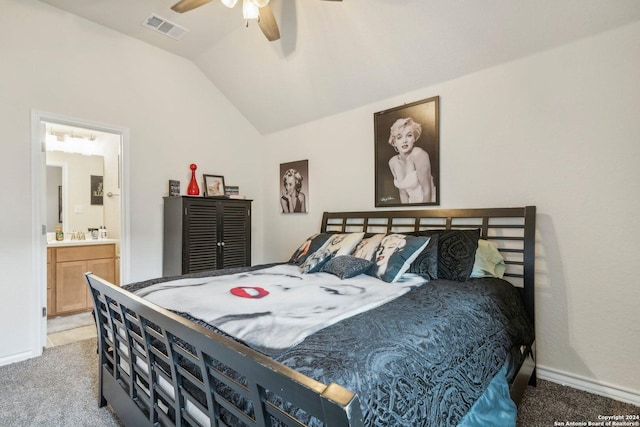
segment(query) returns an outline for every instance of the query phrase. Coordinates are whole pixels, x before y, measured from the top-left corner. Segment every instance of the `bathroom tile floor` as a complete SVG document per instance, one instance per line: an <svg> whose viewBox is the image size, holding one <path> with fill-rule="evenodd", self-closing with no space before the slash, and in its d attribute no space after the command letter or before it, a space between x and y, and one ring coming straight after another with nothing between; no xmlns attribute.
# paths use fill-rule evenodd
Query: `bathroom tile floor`
<svg viewBox="0 0 640 427"><path fill-rule="evenodd" d="M47 329L48 331L46 348L67 344L95 337L97 336L95 324L91 311L68 316L62 316L47 320Z"/></svg>
<svg viewBox="0 0 640 427"><path fill-rule="evenodd" d="M67 344L95 337L97 336L96 327L93 325L84 326L63 331L50 334L47 335L47 343L46 348Z"/></svg>

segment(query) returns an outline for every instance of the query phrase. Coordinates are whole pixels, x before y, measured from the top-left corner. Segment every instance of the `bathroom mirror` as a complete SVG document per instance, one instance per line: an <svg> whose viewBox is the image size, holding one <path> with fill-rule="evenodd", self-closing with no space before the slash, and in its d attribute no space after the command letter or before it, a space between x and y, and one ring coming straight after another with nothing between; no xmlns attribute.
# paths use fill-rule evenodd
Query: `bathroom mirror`
<svg viewBox="0 0 640 427"><path fill-rule="evenodd" d="M57 225L63 225L63 184L62 180L63 172L63 167L56 165L47 165L47 225L46 223L47 232L54 232Z"/></svg>
<svg viewBox="0 0 640 427"><path fill-rule="evenodd" d="M96 155L88 156L76 153L66 153L58 151L47 152L47 232L54 232L56 225L62 225L64 231L68 233L75 231L87 232L89 228L96 228L105 224L103 204L95 204L95 198L91 186L93 177L104 177L104 157Z"/></svg>

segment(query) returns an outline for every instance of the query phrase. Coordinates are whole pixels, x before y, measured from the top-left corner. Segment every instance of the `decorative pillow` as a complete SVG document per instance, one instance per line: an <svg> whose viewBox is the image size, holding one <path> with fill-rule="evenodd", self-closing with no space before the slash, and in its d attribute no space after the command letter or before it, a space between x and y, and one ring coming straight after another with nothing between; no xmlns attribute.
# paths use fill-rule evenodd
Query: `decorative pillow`
<svg viewBox="0 0 640 427"><path fill-rule="evenodd" d="M468 230L452 230L436 231L439 236L438 245L438 270L437 274L439 279L444 279L460 281L467 281L472 271L480 234L478 229L470 229Z"/></svg>
<svg viewBox="0 0 640 427"><path fill-rule="evenodd" d="M299 268L302 273L315 273L320 271L324 264L330 260L334 256L327 248L322 248L315 252L307 258L304 262Z"/></svg>
<svg viewBox="0 0 640 427"><path fill-rule="evenodd" d="M410 265L408 272L418 274L431 280L436 280L438 277L438 248L439 234L432 234L427 245L419 254Z"/></svg>
<svg viewBox="0 0 640 427"><path fill-rule="evenodd" d="M290 264L301 265L312 254L318 250L328 241L332 234L326 233L316 233L308 238L292 255L288 262Z"/></svg>
<svg viewBox="0 0 640 427"><path fill-rule="evenodd" d="M411 263L428 244L429 237L423 236L415 236L400 234L388 234L382 240L376 253L375 260L376 264L373 268L371 274L386 282L393 282L399 279L402 274L408 270Z"/></svg>
<svg viewBox="0 0 640 427"><path fill-rule="evenodd" d="M333 257L323 265L320 271L329 273L337 276L342 279L353 277L367 272L374 264L372 261L354 256L348 255L340 255L342 256Z"/></svg>
<svg viewBox="0 0 640 427"><path fill-rule="evenodd" d="M475 260L470 278L492 277L503 278L506 268L504 257L503 257L498 250L497 245L493 242L482 239L478 240L478 247L475 256Z"/></svg>
<svg viewBox="0 0 640 427"><path fill-rule="evenodd" d="M331 234L327 245L325 246L327 250L329 250L333 256L348 255L352 253L356 246L364 237L364 232L358 233L349 233Z"/></svg>
<svg viewBox="0 0 640 427"><path fill-rule="evenodd" d="M382 240L386 234L383 233L381 234L376 234L369 237L364 238L358 243L353 252L353 256L367 260L372 260Z"/></svg>

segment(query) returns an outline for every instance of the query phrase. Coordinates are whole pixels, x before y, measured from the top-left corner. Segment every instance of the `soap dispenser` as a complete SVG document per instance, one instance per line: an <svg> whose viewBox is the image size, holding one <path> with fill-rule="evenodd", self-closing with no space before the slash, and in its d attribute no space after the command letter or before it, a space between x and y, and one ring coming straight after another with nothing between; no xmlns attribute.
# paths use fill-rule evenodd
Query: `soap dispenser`
<svg viewBox="0 0 640 427"><path fill-rule="evenodd" d="M55 227L55 233L56 241L63 241L64 239L64 234L62 230L62 226L59 226L59 225Z"/></svg>

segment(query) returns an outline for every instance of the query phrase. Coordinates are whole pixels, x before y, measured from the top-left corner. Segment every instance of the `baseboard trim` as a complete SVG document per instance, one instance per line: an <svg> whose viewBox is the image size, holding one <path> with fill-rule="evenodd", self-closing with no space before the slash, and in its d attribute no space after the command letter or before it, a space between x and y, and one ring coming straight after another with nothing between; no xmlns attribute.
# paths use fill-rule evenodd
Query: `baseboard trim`
<svg viewBox="0 0 640 427"><path fill-rule="evenodd" d="M589 378L543 366L537 365L536 369L537 373L537 378L568 386L580 390L638 406L640 406L640 392L628 389L602 382L598 382Z"/></svg>
<svg viewBox="0 0 640 427"><path fill-rule="evenodd" d="M0 358L0 366L8 365L11 364L23 361L37 356L31 351L26 351L28 352L23 352L15 354Z"/></svg>

